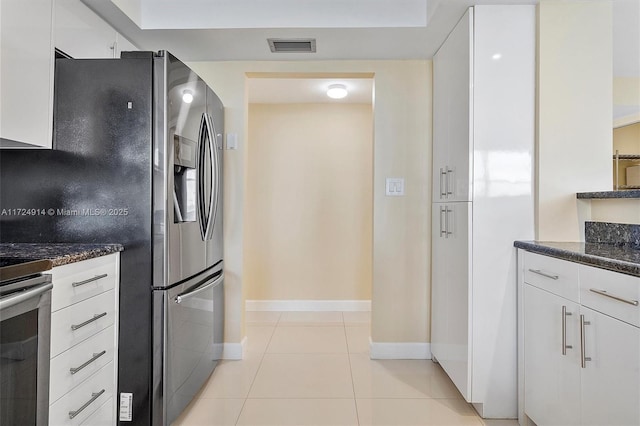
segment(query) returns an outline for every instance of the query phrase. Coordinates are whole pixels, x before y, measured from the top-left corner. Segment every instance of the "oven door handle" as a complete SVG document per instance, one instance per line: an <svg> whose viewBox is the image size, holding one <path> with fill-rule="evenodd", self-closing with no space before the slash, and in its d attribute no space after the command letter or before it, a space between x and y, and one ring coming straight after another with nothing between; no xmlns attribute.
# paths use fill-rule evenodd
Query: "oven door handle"
<svg viewBox="0 0 640 426"><path fill-rule="evenodd" d="M192 290L188 292L177 295L174 300L175 303L179 304L186 299L195 295L207 289L218 285L224 278L224 271L216 279L196 288L196 289Z"/></svg>
<svg viewBox="0 0 640 426"><path fill-rule="evenodd" d="M53 285L50 281L46 281L46 282L40 285L19 293L19 294L8 296L4 298L0 299L0 311L23 302L30 299L41 295L52 289Z"/></svg>

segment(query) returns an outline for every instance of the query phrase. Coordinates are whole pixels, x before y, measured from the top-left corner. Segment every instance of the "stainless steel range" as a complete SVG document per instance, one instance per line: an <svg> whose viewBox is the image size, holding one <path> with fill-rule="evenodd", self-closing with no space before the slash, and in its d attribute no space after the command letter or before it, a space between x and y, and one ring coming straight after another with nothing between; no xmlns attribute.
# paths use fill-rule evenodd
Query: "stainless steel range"
<svg viewBox="0 0 640 426"><path fill-rule="evenodd" d="M51 276L41 273L52 268L50 260L32 261L26 259L2 258L0 262L0 425L47 425L49 405L49 369L51 306Z"/></svg>

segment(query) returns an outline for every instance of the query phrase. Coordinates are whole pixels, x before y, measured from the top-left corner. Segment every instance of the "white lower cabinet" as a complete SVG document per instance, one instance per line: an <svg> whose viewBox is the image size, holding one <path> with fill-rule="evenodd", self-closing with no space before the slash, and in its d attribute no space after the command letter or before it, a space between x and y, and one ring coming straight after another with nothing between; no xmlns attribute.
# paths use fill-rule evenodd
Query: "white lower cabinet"
<svg viewBox="0 0 640 426"><path fill-rule="evenodd" d="M539 425L580 425L580 371L577 367L579 360L579 337L576 326L579 309L577 304L530 285L526 285L524 289L525 355L525 403L527 415ZM565 350L563 355L563 330L565 330ZM566 321L563 325L562 315Z"/></svg>
<svg viewBox="0 0 640 426"><path fill-rule="evenodd" d="M52 294L51 345L49 400L50 405L49 420L50 425L115 425L115 403L117 360L117 300L119 281L119 253L52 268Z"/></svg>
<svg viewBox="0 0 640 426"><path fill-rule="evenodd" d="M554 425L631 426L640 425L640 328L615 317L619 313L624 313L626 318L634 318L628 311L629 307L640 309L632 298L624 298L625 302L611 298L623 293L634 295L640 288L640 278L586 266L580 265L580 274L566 274L568 261L553 260L558 266L546 264L541 268L540 256L524 252L524 265L520 265L520 280L523 312L520 329L524 333L523 340L522 373L523 413L538 426ZM602 307L602 313L584 305L585 287L588 294L595 294L591 288L604 292L603 300L587 298L585 302ZM531 270L543 272L548 277L547 281L527 278ZM573 299L568 299L558 294L568 294ZM581 293L568 289L579 289Z"/></svg>
<svg viewBox="0 0 640 426"><path fill-rule="evenodd" d="M588 308L582 307L580 312L584 320L585 358L585 367L581 369L581 414L582 425L635 426L640 425L640 329Z"/></svg>

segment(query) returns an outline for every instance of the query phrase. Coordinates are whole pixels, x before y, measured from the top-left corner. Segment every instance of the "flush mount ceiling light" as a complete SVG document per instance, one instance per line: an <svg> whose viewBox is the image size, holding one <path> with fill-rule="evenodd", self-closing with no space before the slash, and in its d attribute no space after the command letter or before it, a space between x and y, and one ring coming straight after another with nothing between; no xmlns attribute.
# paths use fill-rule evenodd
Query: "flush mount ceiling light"
<svg viewBox="0 0 640 426"><path fill-rule="evenodd" d="M194 99L193 94L191 90L184 90L182 95L182 99L184 103L190 104L193 100Z"/></svg>
<svg viewBox="0 0 640 426"><path fill-rule="evenodd" d="M328 96L333 99L341 99L347 96L348 92L345 85L341 84L333 84L331 85L330 85L327 91L327 96Z"/></svg>

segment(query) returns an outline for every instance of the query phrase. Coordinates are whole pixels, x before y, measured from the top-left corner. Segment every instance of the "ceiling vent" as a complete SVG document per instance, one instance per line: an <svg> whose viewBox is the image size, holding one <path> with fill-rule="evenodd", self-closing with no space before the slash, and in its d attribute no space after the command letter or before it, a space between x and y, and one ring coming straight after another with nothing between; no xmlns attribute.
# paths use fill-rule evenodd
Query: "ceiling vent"
<svg viewBox="0 0 640 426"><path fill-rule="evenodd" d="M282 39L270 38L267 39L271 52L312 53L316 53L316 39L307 38L303 39L299 38L295 39Z"/></svg>

